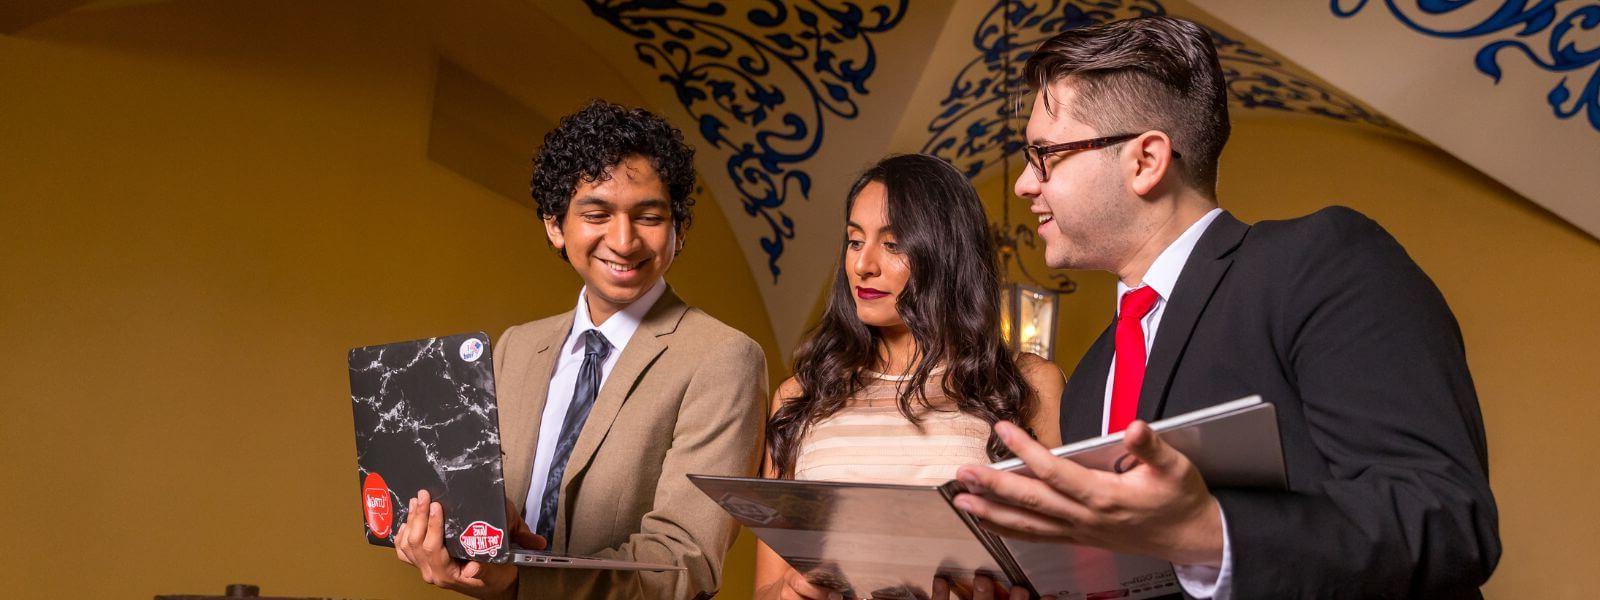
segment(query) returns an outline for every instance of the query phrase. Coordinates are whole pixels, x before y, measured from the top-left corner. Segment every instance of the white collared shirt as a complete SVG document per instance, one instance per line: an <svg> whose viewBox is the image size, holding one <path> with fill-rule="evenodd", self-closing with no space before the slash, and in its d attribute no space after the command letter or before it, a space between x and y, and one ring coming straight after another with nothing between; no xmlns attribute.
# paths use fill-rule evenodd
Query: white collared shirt
<svg viewBox="0 0 1600 600"><path fill-rule="evenodd" d="M644 295L597 326L592 323L586 299L586 288L580 291L572 328L559 350L555 371L551 378L538 435L530 484L525 504L524 518L531 530L536 530L552 457L561 434L585 354L582 335L589 330L598 330L612 347L601 367L601 390L625 348L642 322L645 315L666 291L666 281L658 280Z"/></svg>
<svg viewBox="0 0 1600 600"><path fill-rule="evenodd" d="M1141 321L1144 336L1145 356L1148 360L1166 305L1195 246L1208 227L1222 212L1222 208L1214 208L1197 220L1166 248L1152 263L1143 278L1141 287L1147 286L1157 291L1158 299L1152 309ZM1224 534L1223 559L1220 569L1201 566L1175 565L1175 570L1181 586L1191 596L1202 599L1224 600L1231 597L1232 560L1225 515L1221 519ZM1106 381L1100 433L1105 434L1108 430L1116 362L1115 355ZM1129 287L1119 280L1117 285L1116 310L1120 311L1121 297L1138 287Z"/></svg>

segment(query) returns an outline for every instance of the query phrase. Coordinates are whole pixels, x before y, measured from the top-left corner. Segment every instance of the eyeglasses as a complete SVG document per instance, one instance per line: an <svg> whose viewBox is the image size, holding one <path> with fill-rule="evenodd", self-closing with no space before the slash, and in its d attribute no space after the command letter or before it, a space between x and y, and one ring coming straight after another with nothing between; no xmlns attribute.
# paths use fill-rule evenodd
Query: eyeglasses
<svg viewBox="0 0 1600 600"><path fill-rule="evenodd" d="M1024 155L1041 183L1048 180L1048 170L1045 164L1045 158L1053 154L1100 149L1136 138L1142 134L1121 134L1111 136L1045 146L1033 145L1024 146ZM1182 157L1175 148L1171 153L1174 160Z"/></svg>

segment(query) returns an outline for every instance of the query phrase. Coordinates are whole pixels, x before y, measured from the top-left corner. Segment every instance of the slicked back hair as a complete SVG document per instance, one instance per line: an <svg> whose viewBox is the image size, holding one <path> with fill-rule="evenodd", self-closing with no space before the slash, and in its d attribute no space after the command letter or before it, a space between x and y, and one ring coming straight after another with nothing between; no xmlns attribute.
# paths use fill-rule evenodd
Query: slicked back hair
<svg viewBox="0 0 1600 600"><path fill-rule="evenodd" d="M1046 40L1027 61L1022 75L1033 90L1042 90L1046 108L1054 114L1056 100L1052 100L1049 85L1064 81L1075 91L1068 107L1072 117L1095 128L1102 136L1158 130L1166 133L1183 158L1175 163L1193 187L1215 199L1218 159L1231 132L1227 103L1226 85L1211 37L1205 29L1189 21L1161 16L1150 16L1072 29Z"/></svg>

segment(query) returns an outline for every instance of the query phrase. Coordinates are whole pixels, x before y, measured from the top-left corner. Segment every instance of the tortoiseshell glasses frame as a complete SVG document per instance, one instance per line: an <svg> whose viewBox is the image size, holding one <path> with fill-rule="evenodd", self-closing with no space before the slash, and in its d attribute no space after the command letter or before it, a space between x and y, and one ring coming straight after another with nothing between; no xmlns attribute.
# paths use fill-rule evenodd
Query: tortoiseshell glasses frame
<svg viewBox="0 0 1600 600"><path fill-rule="evenodd" d="M1033 145L1024 146L1024 154L1028 163L1041 183L1048 181L1048 170L1044 162L1045 158L1052 154L1100 149L1113 145L1131 140L1143 134L1121 134L1110 136L1045 146ZM1182 157L1175 148L1171 153L1174 160Z"/></svg>

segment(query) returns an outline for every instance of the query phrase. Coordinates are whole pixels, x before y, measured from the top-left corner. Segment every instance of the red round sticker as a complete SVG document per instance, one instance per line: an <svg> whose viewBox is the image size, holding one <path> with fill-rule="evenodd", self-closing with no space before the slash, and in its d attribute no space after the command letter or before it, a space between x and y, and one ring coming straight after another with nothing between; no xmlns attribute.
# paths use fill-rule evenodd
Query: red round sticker
<svg viewBox="0 0 1600 600"><path fill-rule="evenodd" d="M368 474L363 483L363 502L367 526L373 535L381 540L389 536L393 518L393 507L391 506L389 489L381 476L374 472Z"/></svg>

